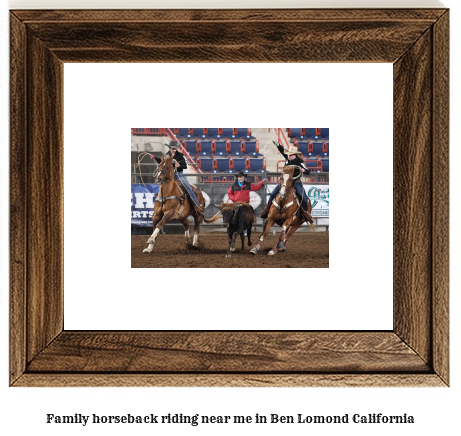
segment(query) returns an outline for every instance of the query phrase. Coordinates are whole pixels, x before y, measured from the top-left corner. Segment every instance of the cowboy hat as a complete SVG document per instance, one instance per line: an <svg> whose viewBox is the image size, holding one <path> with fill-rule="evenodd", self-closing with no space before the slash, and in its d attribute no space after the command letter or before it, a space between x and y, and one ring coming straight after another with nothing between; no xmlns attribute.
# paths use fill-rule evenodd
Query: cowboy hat
<svg viewBox="0 0 461 436"><path fill-rule="evenodd" d="M173 140L171 140L169 144L163 144L166 146L173 149L176 149L180 147L180 145L177 141Z"/></svg>
<svg viewBox="0 0 461 436"><path fill-rule="evenodd" d="M302 152L298 151L297 147L293 145L291 145L288 150L289 151L285 151L286 155L292 155L297 154L302 155Z"/></svg>
<svg viewBox="0 0 461 436"><path fill-rule="evenodd" d="M238 178L239 177L246 177L246 174L243 173L243 171L240 171L237 175L236 177Z"/></svg>

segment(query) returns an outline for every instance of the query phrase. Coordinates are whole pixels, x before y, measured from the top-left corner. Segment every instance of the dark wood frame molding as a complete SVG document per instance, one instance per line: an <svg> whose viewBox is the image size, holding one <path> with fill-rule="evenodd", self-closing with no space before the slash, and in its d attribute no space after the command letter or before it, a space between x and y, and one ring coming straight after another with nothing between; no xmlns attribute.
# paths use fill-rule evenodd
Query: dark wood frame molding
<svg viewBox="0 0 461 436"><path fill-rule="evenodd" d="M449 11L445 9L389 9L327 10L45 10L11 11L11 175L10 206L11 236L10 385L15 386L448 386L449 382L449 216L448 205L449 177L448 167L449 137ZM141 332L67 331L63 330L63 250L63 64L67 62L392 62L394 70L394 199L394 327L392 331L264 331L254 332L232 331L145 331Z"/></svg>

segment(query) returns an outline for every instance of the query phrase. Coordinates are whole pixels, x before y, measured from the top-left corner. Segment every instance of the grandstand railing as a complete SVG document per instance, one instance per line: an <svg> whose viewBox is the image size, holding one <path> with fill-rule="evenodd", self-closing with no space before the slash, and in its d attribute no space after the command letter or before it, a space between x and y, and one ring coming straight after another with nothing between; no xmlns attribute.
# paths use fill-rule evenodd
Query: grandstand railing
<svg viewBox="0 0 461 436"><path fill-rule="evenodd" d="M231 128L232 130L232 135L235 135L236 137L243 136L241 137L251 136L252 130L251 128L246 128L247 130L245 135L239 135L238 132L239 128ZM181 132L179 132L179 128L172 128L174 129L169 129L176 135L177 135ZM187 128L189 136L194 134L194 128ZM217 134L219 135L223 135L223 128L216 128L217 130ZM208 136L209 132L209 128L203 128L203 134Z"/></svg>
<svg viewBox="0 0 461 436"><path fill-rule="evenodd" d="M286 138L282 128L274 128L275 133L277 134L278 142L278 143L283 145L285 148L289 148L290 146L288 141ZM283 141L282 143L282 139L283 137ZM269 130L270 132L270 129Z"/></svg>
<svg viewBox="0 0 461 436"><path fill-rule="evenodd" d="M137 136L166 136L165 128L131 128L131 134Z"/></svg>
<svg viewBox="0 0 461 436"><path fill-rule="evenodd" d="M184 174L185 177L195 177L198 179L197 183L233 184L238 173L234 172L230 173L228 172L216 173L189 174ZM141 172L139 170L138 164L132 164L131 182L139 184L146 183L154 183L151 179L155 164L140 163L139 166L152 166L152 171L147 173ZM273 184L278 183L282 174L281 172L271 172L267 171L263 173L249 173L245 174L247 180L253 183L259 183L261 180L266 179L268 184ZM329 172L322 172L320 173L312 173L308 176L302 177L303 183L314 184L329 184Z"/></svg>

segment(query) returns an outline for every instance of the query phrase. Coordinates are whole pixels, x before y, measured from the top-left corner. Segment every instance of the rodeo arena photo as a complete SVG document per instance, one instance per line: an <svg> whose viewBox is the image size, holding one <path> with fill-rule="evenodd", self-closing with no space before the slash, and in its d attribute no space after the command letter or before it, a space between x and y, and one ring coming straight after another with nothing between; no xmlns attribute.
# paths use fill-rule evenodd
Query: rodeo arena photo
<svg viewBox="0 0 461 436"><path fill-rule="evenodd" d="M329 128L131 128L131 268L329 268Z"/></svg>

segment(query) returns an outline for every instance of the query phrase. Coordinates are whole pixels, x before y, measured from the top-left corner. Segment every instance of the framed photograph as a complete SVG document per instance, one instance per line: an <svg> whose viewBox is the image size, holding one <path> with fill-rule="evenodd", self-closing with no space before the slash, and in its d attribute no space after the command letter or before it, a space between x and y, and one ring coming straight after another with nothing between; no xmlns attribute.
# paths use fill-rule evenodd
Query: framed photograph
<svg viewBox="0 0 461 436"><path fill-rule="evenodd" d="M301 10L195 10L89 11L83 10L11 11L11 110L10 219L11 223L10 270L11 289L10 332L10 386L449 386L449 265L448 160L449 80L448 76L449 14L448 9L305 9ZM393 212L393 329L384 331L255 330L64 330L64 63L224 63L393 63L393 189L394 203L382 206Z"/></svg>
<svg viewBox="0 0 461 436"><path fill-rule="evenodd" d="M290 268L327 268L329 264L329 128L131 128L131 268L187 267L192 268L270 268L286 266ZM269 256L284 252L283 265L269 259L265 262L257 255L263 246L263 253ZM253 91L252 100L256 101Z"/></svg>

